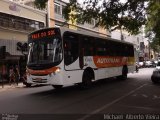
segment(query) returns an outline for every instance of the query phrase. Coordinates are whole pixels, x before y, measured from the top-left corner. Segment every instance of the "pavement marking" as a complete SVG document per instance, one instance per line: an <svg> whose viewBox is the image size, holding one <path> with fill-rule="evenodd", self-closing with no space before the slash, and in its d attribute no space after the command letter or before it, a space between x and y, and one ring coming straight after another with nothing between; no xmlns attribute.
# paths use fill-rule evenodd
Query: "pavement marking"
<svg viewBox="0 0 160 120"><path fill-rule="evenodd" d="M160 99L160 96L154 95L153 99Z"/></svg>
<svg viewBox="0 0 160 120"><path fill-rule="evenodd" d="M148 96L144 94L142 94L143 97L148 98Z"/></svg>
<svg viewBox="0 0 160 120"><path fill-rule="evenodd" d="M118 102L128 96L132 94L136 91L147 85L148 84L145 84L141 85L141 86L137 88L122 96L107 104L102 107L99 108L89 114L82 117L82 118L76 120L85 120L95 114L96 114L105 109Z"/></svg>

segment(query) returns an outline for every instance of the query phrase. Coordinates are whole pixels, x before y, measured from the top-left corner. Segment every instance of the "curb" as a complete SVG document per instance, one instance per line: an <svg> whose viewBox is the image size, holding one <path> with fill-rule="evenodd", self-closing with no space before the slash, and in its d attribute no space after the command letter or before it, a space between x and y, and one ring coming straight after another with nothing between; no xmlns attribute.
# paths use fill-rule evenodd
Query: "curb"
<svg viewBox="0 0 160 120"><path fill-rule="evenodd" d="M10 90L8 89L20 88L24 87L23 83L19 83L18 86L15 84L10 84L12 85L6 84L5 84L2 86L1 84L0 88L0 92L3 91Z"/></svg>

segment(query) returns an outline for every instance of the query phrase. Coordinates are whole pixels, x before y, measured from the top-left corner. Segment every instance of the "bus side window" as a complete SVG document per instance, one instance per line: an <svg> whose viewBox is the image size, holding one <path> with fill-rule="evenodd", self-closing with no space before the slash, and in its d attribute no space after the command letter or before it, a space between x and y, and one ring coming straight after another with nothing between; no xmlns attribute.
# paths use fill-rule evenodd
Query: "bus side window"
<svg viewBox="0 0 160 120"><path fill-rule="evenodd" d="M84 55L87 56L92 56L94 54L94 50L93 46L94 48L93 40L94 38L87 36L82 36L81 42L82 40L83 44L82 42L84 49Z"/></svg>
<svg viewBox="0 0 160 120"><path fill-rule="evenodd" d="M107 51L107 55L109 56L113 56L113 45L112 41L107 41L107 48L108 46Z"/></svg>
<svg viewBox="0 0 160 120"><path fill-rule="evenodd" d="M96 55L101 56L105 56L106 52L105 54L106 50L105 43L103 40L104 39L99 39L99 38L95 40L95 45L96 51Z"/></svg>
<svg viewBox="0 0 160 120"><path fill-rule="evenodd" d="M64 48L64 61L65 65L69 65L78 59L78 35L77 35L73 33L68 32L64 33L64 46L63 44Z"/></svg>

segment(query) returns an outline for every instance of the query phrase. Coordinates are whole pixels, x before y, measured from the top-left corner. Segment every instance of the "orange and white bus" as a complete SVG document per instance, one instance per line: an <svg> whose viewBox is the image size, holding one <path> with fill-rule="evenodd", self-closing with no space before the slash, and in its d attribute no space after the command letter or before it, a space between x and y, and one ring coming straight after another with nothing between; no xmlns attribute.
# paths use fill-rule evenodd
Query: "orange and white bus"
<svg viewBox="0 0 160 120"><path fill-rule="evenodd" d="M94 81L101 79L113 77L117 77L120 79L127 79L127 73L134 72L135 68L134 47L131 43L124 42L109 38L102 37L92 34L88 34L80 31L76 31L65 28L48 28L46 29L42 29L29 34L28 39L29 51L28 55L27 70L27 80L28 86L35 84L51 85L55 88L60 88L64 85L68 85L82 83L83 86L89 86Z"/></svg>

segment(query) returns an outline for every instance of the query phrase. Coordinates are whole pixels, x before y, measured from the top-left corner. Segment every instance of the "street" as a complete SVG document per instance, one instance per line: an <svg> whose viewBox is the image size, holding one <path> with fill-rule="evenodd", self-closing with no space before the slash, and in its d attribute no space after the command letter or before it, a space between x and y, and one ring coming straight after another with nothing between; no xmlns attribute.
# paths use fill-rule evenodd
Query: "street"
<svg viewBox="0 0 160 120"><path fill-rule="evenodd" d="M78 120L103 119L107 119L115 117L123 118L124 116L119 115L123 115L138 114L136 115L142 114L141 116L132 116L135 117L144 117L143 114L154 114L158 114L160 110L160 86L153 84L150 79L152 72L154 68L141 68L138 73L132 73L128 75L128 79L125 81L115 79L111 79L101 80L93 83L92 88L85 90L80 89L77 85L71 86L66 86L60 90L56 90L51 87L53 86L34 86L30 88L23 87L19 88L9 89L4 91L0 91L0 113L2 113L1 118L10 117L17 117L25 119L40 118L44 118L48 120L52 117L59 119L63 119L68 117L70 119ZM109 114L118 114L119 116L110 116ZM160 118L159 116L151 116L151 118L154 117L157 119ZM15 115L13 116L7 116L10 115Z"/></svg>

